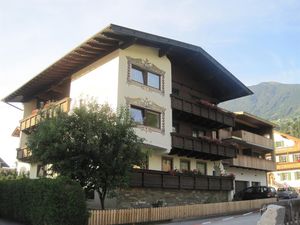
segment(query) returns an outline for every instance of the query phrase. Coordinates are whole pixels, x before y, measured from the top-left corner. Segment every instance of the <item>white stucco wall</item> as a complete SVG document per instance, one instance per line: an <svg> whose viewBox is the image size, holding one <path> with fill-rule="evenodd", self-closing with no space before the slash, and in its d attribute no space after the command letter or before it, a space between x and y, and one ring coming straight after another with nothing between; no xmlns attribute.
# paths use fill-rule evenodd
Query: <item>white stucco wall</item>
<svg viewBox="0 0 300 225"><path fill-rule="evenodd" d="M230 174L231 173L235 175L235 180L245 181L249 181L250 186L251 184L251 182L260 182L261 185L267 185L267 181L266 172L264 171L254 170L239 168L232 167L228 167L227 169L226 167L226 172Z"/></svg>
<svg viewBox="0 0 300 225"><path fill-rule="evenodd" d="M120 51L120 57L118 97L118 106L122 106L126 105L126 98L137 98L142 101L148 101L157 105L165 109L165 129L164 133L137 128L135 130L137 134L141 137L145 138L145 143L163 148L168 152L171 148L171 142L170 133L172 130L172 119L171 100L170 96L171 92L171 64L167 57L158 57L158 49L142 46L134 45L124 50ZM147 60L154 65L165 72L164 79L164 94L154 91L150 91L146 88L137 85L131 84L127 81L128 73L128 65L127 56L138 59Z"/></svg>
<svg viewBox="0 0 300 225"><path fill-rule="evenodd" d="M83 98L95 98L100 104L108 103L112 108L117 109L118 78L119 68L119 62L118 51L116 51L99 60L87 67L74 74L72 77L70 92L70 96L72 100L71 104L71 108L79 104L79 100Z"/></svg>
<svg viewBox="0 0 300 225"><path fill-rule="evenodd" d="M31 164L30 165L30 169L29 178L32 179L36 179L37 177L37 164L33 163Z"/></svg>
<svg viewBox="0 0 300 225"><path fill-rule="evenodd" d="M288 170L284 171L272 172L274 174L274 178L276 182L280 184L289 186L294 187L299 189L300 187L300 180L296 180L295 176L295 172L300 172L299 168L298 170ZM281 180L280 178L280 174L283 173L290 173L291 175L291 180Z"/></svg>
<svg viewBox="0 0 300 225"><path fill-rule="evenodd" d="M274 141L277 142L282 141L284 142L284 146L281 147L293 147L295 144L296 143L292 140L290 140L281 136L281 135L275 132L274 135Z"/></svg>
<svg viewBox="0 0 300 225"><path fill-rule="evenodd" d="M207 175L213 175L214 165L214 164L219 165L220 161L217 161L213 162L208 160L204 160L192 158L183 157L179 157L175 155L172 155L160 154L156 152L155 152L149 156L149 169L152 170L162 170L162 157L166 157L174 159L173 160L173 169L175 169L179 170L180 168L180 160L186 160L190 162L190 169L192 170L196 169L196 163L198 162L202 162L206 163Z"/></svg>

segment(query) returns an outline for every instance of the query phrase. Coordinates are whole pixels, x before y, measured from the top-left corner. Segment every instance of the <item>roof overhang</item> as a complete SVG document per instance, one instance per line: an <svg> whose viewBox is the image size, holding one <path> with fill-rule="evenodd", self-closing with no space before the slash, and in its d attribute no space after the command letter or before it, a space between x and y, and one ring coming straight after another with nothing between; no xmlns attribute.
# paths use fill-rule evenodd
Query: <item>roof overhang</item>
<svg viewBox="0 0 300 225"><path fill-rule="evenodd" d="M257 127L265 127L272 128L276 126L277 125L269 121L251 114L246 112L234 112L234 113L236 116L236 121L241 123L246 122L248 124L250 124Z"/></svg>
<svg viewBox="0 0 300 225"><path fill-rule="evenodd" d="M24 102L36 94L42 91L47 87L54 86L62 81L71 77L71 75L101 58L118 49L124 49L133 44L139 44L152 47L159 49L159 57L166 56L173 62L183 61L201 76L208 76L207 81L214 91L213 96L221 102L253 94L249 89L211 56L200 47L171 39L135 30L112 24L107 27L87 40L54 63L2 100L6 102Z"/></svg>

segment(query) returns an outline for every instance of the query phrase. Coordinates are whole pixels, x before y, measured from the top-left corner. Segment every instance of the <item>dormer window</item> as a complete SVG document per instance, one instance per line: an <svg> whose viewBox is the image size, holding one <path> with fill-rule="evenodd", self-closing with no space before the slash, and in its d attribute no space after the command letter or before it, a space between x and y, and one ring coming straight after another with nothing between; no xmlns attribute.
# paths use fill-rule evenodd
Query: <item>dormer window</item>
<svg viewBox="0 0 300 225"><path fill-rule="evenodd" d="M157 74L141 69L135 66L132 66L130 76L131 80L135 81L147 86L161 90L161 76Z"/></svg>

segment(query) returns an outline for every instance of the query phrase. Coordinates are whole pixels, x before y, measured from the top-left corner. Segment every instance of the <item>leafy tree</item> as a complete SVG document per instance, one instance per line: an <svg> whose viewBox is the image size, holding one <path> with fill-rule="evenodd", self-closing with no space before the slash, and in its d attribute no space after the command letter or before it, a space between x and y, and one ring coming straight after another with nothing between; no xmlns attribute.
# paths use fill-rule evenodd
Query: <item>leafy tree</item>
<svg viewBox="0 0 300 225"><path fill-rule="evenodd" d="M286 119L277 120L276 123L278 124L278 128L277 129L282 132L300 138L300 116L295 117Z"/></svg>
<svg viewBox="0 0 300 225"><path fill-rule="evenodd" d="M28 178L29 175L25 173L22 173L18 174L16 170L17 169L4 168L0 168L0 180L13 180L17 179Z"/></svg>
<svg viewBox="0 0 300 225"><path fill-rule="evenodd" d="M80 182L81 186L88 190L93 189L97 191L100 198L102 209L105 209L104 202L107 194L113 194L117 188L126 186L128 178L128 174L134 164L138 164L144 157L141 148L143 140L136 135L133 129L134 123L128 111L123 108L116 113L107 105L101 105L93 101L88 101L75 109L69 114L59 112L55 112L56 116L46 116L39 124L34 132L29 136L28 143L28 147L32 150L33 160L49 167L48 172L55 173L69 177Z"/></svg>

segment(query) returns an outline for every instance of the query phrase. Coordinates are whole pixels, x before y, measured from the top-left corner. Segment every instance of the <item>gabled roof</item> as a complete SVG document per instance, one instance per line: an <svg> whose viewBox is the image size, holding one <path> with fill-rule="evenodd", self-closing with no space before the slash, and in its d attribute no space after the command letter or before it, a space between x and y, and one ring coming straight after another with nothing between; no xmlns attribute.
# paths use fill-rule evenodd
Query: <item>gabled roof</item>
<svg viewBox="0 0 300 225"><path fill-rule="evenodd" d="M0 168L6 167L10 167L9 166L0 156Z"/></svg>
<svg viewBox="0 0 300 225"><path fill-rule="evenodd" d="M300 139L296 137L282 132L275 130L274 129L274 133L276 133L286 139L287 139L295 141L300 142Z"/></svg>
<svg viewBox="0 0 300 225"><path fill-rule="evenodd" d="M212 87L214 96L220 102L245 96L253 93L226 69L211 56L200 47L171 39L139 31L112 24L93 36L58 60L25 84L2 100L6 102L23 102L48 87L55 85L63 80L68 78L76 72L108 54L118 49L124 49L133 44L139 44L153 47L159 49L159 57L166 56L173 62L178 63L182 63L195 71L200 77Z"/></svg>

